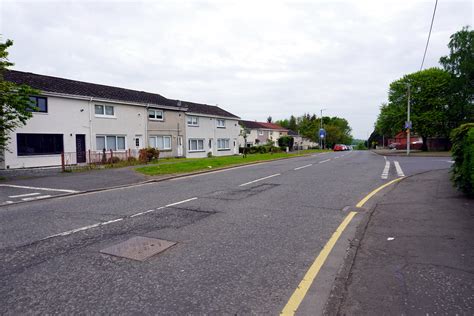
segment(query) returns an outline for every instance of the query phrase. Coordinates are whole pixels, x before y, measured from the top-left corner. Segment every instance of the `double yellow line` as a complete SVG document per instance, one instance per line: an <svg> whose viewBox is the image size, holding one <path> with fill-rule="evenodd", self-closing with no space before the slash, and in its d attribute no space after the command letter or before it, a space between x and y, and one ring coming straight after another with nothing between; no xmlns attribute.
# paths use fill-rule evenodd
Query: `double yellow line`
<svg viewBox="0 0 474 316"><path fill-rule="evenodd" d="M334 246L345 229L349 224L357 212L351 211L344 219L333 234L314 261L285 306L280 315L294 315L307 293L314 280L322 267ZM403 177L391 181L379 187L371 192L358 203L355 207L362 207L370 198L383 189L394 183L403 179Z"/></svg>

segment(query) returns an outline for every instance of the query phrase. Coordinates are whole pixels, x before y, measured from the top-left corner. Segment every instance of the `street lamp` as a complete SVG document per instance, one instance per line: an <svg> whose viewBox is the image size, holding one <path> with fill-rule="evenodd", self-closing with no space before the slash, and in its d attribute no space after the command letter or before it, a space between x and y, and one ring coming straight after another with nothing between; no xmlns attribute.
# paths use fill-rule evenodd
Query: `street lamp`
<svg viewBox="0 0 474 316"><path fill-rule="evenodd" d="M327 109L321 109L320 112L321 116L320 123L320 131L322 130L323 126L323 117L322 112ZM323 140L321 136L321 133L320 135L320 149L324 149L322 148L323 144Z"/></svg>
<svg viewBox="0 0 474 316"><path fill-rule="evenodd" d="M407 121L405 125L405 127L407 130L407 145L406 150L407 148L407 157L410 153L410 131L412 127L411 124L412 126L410 119L410 83L407 83Z"/></svg>

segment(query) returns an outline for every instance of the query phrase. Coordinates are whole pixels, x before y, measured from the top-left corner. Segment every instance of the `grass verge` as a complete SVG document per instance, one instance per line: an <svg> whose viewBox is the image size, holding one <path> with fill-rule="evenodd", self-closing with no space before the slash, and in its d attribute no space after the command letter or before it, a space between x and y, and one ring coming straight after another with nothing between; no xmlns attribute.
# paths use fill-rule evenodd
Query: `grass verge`
<svg viewBox="0 0 474 316"><path fill-rule="evenodd" d="M268 153L264 154L249 154L245 159L241 156L229 156L205 158L197 158L181 159L177 160L173 163L168 162L161 164L153 164L135 169L136 171L150 176L170 174L175 174L192 172L213 169L230 166L243 165L254 162L272 160L282 158L286 158L300 156L311 153L322 152L322 150L305 150L298 153L293 153L289 154L285 153L276 153L272 154Z"/></svg>

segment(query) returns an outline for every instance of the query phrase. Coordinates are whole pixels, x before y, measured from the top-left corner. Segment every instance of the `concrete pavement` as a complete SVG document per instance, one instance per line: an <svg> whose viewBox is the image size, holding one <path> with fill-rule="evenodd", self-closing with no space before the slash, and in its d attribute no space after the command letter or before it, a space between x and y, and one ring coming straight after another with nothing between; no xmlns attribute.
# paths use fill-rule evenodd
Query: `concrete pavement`
<svg viewBox="0 0 474 316"><path fill-rule="evenodd" d="M473 315L474 308L474 201L463 196L452 187L447 170L436 170L407 178L400 182L377 203L364 232L360 235L361 241L353 243L352 252L356 252L355 257L349 257L338 284L327 307L326 314L355 315Z"/></svg>

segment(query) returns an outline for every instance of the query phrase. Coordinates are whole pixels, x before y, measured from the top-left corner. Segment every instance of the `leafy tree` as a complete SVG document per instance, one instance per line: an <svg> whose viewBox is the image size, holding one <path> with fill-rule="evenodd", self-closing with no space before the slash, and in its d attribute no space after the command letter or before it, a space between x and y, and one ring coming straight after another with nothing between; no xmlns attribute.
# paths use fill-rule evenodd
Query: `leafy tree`
<svg viewBox="0 0 474 316"><path fill-rule="evenodd" d="M450 108L448 113L449 121L449 127L454 128L463 123L474 121L474 107L472 103L474 102L474 31L470 30L468 25L451 36L448 46L450 52L449 56L440 57L440 62L444 69L451 74L452 78L450 96Z"/></svg>
<svg viewBox="0 0 474 316"><path fill-rule="evenodd" d="M13 63L9 62L7 49L14 44L11 40L6 40L5 43L0 42L0 152L2 152L6 149L10 139L10 133L17 128L25 125L27 120L32 117L30 96L40 94L38 90L33 89L26 85L18 85L4 80L4 73L8 67L13 66Z"/></svg>
<svg viewBox="0 0 474 316"><path fill-rule="evenodd" d="M268 124L269 123L272 123L272 118L270 115L267 119Z"/></svg>
<svg viewBox="0 0 474 316"><path fill-rule="evenodd" d="M292 114L288 122L288 126L287 128L294 131L297 131L297 124L296 119Z"/></svg>
<svg viewBox="0 0 474 316"><path fill-rule="evenodd" d="M381 111L378 117L376 125L376 132L391 136L404 129L404 125L407 115L407 88L410 84L411 94L411 120L413 124L412 130L423 138L423 144L422 149L427 151L427 138L431 136L449 136L449 129L448 125L449 95L451 84L451 77L449 73L439 68L432 68L406 75L402 78L391 83L389 91L389 103L381 106Z"/></svg>

